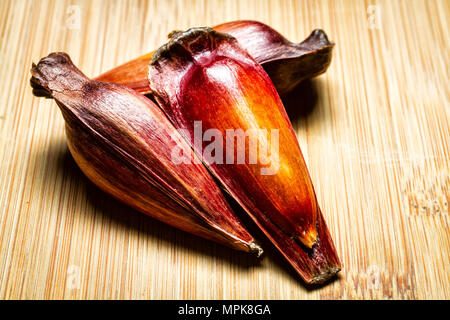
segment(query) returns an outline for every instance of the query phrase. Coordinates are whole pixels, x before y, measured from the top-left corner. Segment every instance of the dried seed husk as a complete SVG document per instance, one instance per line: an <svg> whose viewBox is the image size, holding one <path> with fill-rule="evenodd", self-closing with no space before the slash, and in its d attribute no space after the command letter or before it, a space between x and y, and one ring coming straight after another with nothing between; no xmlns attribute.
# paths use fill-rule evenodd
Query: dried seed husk
<svg viewBox="0 0 450 320"><path fill-rule="evenodd" d="M260 22L248 20L242 21L235 21L219 25L213 28L217 31L230 34L237 39L239 43L257 62L261 64L270 77L280 96L284 96L290 92L303 81L317 76L325 72L328 68L331 62L332 54L334 43L330 42L325 32L320 29L313 30L309 36L303 41L299 43L294 43L288 40L278 32L267 25Z"/></svg>
<svg viewBox="0 0 450 320"><path fill-rule="evenodd" d="M279 130L278 153L273 142L267 142L268 150L272 150L270 161L278 163L278 169L270 174L262 174L262 169L267 168L259 153L257 163L251 164L248 160L243 163L236 163L236 153L234 163L221 163L213 159L204 157L203 161L222 186L246 212L287 259L307 283L322 283L340 271L341 265L317 202L313 186L295 134L276 90L263 68L238 44L237 40L228 34L220 33L210 28L195 28L187 31L174 33L171 40L157 51L153 57L149 70L149 80L151 93L176 128L183 129L184 135L199 155L203 154L203 146L192 142L191 138L195 136L194 121L201 121L203 130L218 130L222 137L226 137L228 130L243 130L250 138L259 139L251 129ZM230 146L222 143L224 155ZM245 144L245 151L249 158L249 144Z"/></svg>
<svg viewBox="0 0 450 320"><path fill-rule="evenodd" d="M261 255L262 251L231 209L220 189L201 162L188 164L174 163L171 152L176 148L194 156L192 149L183 139L158 107L151 100L124 86L120 85L90 80L75 67L67 54L61 53L52 53L31 68L31 82L35 95L53 98L59 106L65 120L67 141L71 153L79 167L91 181L103 190L128 205L152 217L180 229L217 242L235 249L254 253Z"/></svg>
<svg viewBox="0 0 450 320"><path fill-rule="evenodd" d="M301 82L324 73L331 63L333 43L329 41L324 31L319 29L314 30L303 42L295 43L289 41L274 29L260 22L245 20L225 23L213 28L217 31L230 34L236 38L241 46L251 54L265 69L281 96L288 94ZM149 93L148 80L148 66L154 53L151 52L126 63L104 73L96 78L97 80L123 84L144 94ZM174 31L170 36L178 32Z"/></svg>

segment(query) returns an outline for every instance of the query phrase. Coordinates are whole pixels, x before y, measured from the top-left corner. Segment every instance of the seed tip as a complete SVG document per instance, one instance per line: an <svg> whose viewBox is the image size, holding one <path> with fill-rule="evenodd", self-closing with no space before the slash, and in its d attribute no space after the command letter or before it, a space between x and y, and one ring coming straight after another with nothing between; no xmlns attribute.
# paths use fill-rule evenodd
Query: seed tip
<svg viewBox="0 0 450 320"><path fill-rule="evenodd" d="M250 251L251 253L255 253L257 257L258 258L262 255L264 251L263 250L255 241L252 241L250 244Z"/></svg>
<svg viewBox="0 0 450 320"><path fill-rule="evenodd" d="M335 276L341 269L342 268L337 267L331 267L323 272L323 273L316 275L311 279L310 284L322 284L326 282Z"/></svg>

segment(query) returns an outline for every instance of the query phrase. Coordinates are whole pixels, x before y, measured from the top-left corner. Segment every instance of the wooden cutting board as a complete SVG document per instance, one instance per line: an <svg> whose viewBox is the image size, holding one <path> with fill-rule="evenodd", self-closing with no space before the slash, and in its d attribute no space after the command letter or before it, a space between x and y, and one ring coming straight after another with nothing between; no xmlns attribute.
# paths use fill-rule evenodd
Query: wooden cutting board
<svg viewBox="0 0 450 320"><path fill-rule="evenodd" d="M450 1L259 1L65 1L1 0L0 5L0 129L0 298L7 299L274 299L370 299L374 298L405 299L450 298L450 241L449 218L450 184L450 120L449 59ZM310 171L322 209L344 266L339 278L323 287L307 288L291 268L266 241L266 255L259 260L181 232L127 208L99 190L84 177L69 154L65 141L63 119L54 101L32 97L29 81L30 65L52 51L66 51L87 75L93 76L162 45L171 30L215 24L237 19L254 19L267 23L294 41L301 41L315 28L322 28L336 44L332 63L327 73L301 87L298 101L287 107Z"/></svg>

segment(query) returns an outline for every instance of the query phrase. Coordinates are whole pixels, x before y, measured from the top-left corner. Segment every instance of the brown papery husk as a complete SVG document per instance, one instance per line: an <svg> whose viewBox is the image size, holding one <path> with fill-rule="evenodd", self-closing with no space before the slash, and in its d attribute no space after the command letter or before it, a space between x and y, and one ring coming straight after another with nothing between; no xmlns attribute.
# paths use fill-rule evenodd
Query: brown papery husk
<svg viewBox="0 0 450 320"><path fill-rule="evenodd" d="M154 218L180 229L238 250L255 253L259 256L262 251L234 213L225 199L224 195L200 160L189 164L174 163L171 152L175 147L195 157L190 146L183 139L158 107L150 100L125 86L90 80L75 67L67 54L61 53L53 53L33 65L31 83L35 95L53 98L59 106L65 120L67 141L71 153L79 167L92 182L109 194L130 206Z"/></svg>
<svg viewBox="0 0 450 320"><path fill-rule="evenodd" d="M340 271L341 265L318 204L312 183L295 134L277 92L264 69L229 34L219 33L210 28L195 28L172 34L172 39L154 54L149 70L150 92L176 128L183 129L185 138L199 155L203 155L203 146L192 142L191 138L195 135L194 122L202 123L203 130L216 130L225 138L227 130L241 130L248 133L250 139L257 138L249 129L278 130L279 144L278 159L270 158L278 164L278 169L268 174L262 174L262 169L267 167L258 154L258 162L251 164L248 160L244 163L219 162L209 157L203 157L203 161L222 186L253 220L285 257L307 283L323 283ZM229 145L222 144L222 153L226 154ZM248 156L250 147L246 143L245 150Z"/></svg>
<svg viewBox="0 0 450 320"><path fill-rule="evenodd" d="M327 36L323 30L316 29L303 41L299 43L292 43L271 27L258 21L243 20L224 23L213 28L217 31L230 34L237 39L240 45L252 55L255 60L263 66L277 89L280 96L284 96L293 90L302 81L315 77L325 72L331 63L333 43L329 41ZM97 77L96 80L123 84L141 93L146 94L150 92L148 81L148 66L155 52L151 52L121 65L106 72Z"/></svg>

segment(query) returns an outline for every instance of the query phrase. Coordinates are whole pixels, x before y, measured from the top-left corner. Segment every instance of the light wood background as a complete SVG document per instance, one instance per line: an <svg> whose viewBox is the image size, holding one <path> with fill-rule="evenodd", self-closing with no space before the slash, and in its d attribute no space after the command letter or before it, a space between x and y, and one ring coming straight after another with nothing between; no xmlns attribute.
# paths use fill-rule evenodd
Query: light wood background
<svg viewBox="0 0 450 320"><path fill-rule="evenodd" d="M450 1L260 1L68 1L0 0L0 167L0 299L236 299L373 299L450 299L450 234L449 225L450 169L449 47ZM322 209L344 266L339 278L322 288L307 288L276 251L265 242L266 254L260 261L174 229L127 208L100 191L82 175L68 152L65 142L63 119L55 103L49 100L33 98L28 80L31 63L53 51L66 51L87 75L93 76L161 45L170 31L194 26L213 25L237 19L256 19L269 24L292 40L301 41L315 28L323 28L336 44L332 63L327 73L305 86L296 105L289 106L289 113L309 167Z"/></svg>

